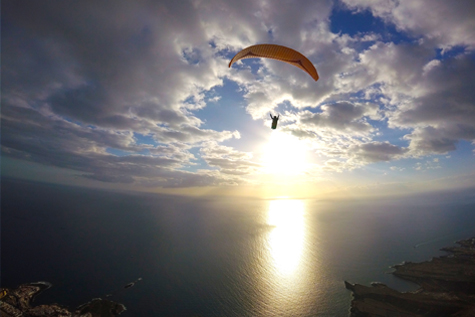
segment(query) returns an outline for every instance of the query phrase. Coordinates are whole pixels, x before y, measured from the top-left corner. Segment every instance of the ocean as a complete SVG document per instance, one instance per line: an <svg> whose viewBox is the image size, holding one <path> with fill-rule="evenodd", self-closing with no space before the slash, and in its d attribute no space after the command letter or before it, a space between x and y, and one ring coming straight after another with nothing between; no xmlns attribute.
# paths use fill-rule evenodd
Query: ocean
<svg viewBox="0 0 475 317"><path fill-rule="evenodd" d="M400 200L396 199L328 201L278 199L192 198L151 194L122 193L3 179L1 190L1 287L14 287L27 282L48 281L54 286L36 298L35 304L57 303L73 308L91 299L112 294L110 299L124 304L128 309L120 316L347 316L352 295L344 286L344 282L367 284L377 281L402 291L415 290L417 286L392 276L390 266L406 261L419 262L444 254L439 248L452 245L454 241L475 235L475 201L451 197L429 196ZM125 289L124 285L142 278L132 287Z"/></svg>

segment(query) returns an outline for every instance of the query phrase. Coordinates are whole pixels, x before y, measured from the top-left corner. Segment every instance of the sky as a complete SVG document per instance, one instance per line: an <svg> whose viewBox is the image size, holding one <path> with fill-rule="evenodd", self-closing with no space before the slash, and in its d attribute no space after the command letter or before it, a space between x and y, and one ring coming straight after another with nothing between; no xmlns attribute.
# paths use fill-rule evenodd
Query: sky
<svg viewBox="0 0 475 317"><path fill-rule="evenodd" d="M219 0L165 1L22 1L4 0L1 9L2 70L1 95L1 141L2 177L99 188L197 195L247 195L263 197L328 197L332 195L392 195L426 191L467 189L475 186L475 4L473 0L448 1L421 0L415 1L372 0L232 1ZM228 68L228 63L237 52L248 46L263 43L284 45L301 52L314 64L321 78L316 82L298 67L268 59L245 59ZM269 113L280 115L278 129L271 130Z"/></svg>

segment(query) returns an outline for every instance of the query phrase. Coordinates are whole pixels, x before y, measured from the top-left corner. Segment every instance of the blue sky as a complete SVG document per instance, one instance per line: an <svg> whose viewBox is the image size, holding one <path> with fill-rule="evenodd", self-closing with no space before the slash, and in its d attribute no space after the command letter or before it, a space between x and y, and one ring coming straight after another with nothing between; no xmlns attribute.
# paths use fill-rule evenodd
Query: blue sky
<svg viewBox="0 0 475 317"><path fill-rule="evenodd" d="M4 1L2 7L2 176L94 187L184 193L203 193L241 195L325 196L336 193L369 194L406 194L420 191L465 188L475 186L475 55L474 2L469 0L454 2L422 0L410 2L373 0L309 1L241 1L238 7L234 1L210 1L58 2ZM316 83L302 70L279 61L260 59L243 60L228 68L229 61L240 49L259 43L278 44L294 48L307 56L317 69L320 78ZM280 114L278 129L271 131L269 113Z"/></svg>

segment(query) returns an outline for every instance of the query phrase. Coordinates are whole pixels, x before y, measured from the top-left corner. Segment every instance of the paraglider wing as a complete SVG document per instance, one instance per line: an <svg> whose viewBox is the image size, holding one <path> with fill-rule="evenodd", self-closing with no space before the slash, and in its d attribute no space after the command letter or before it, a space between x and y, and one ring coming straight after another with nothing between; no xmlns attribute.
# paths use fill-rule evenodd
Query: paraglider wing
<svg viewBox="0 0 475 317"><path fill-rule="evenodd" d="M246 48L237 53L232 59L229 64L229 68L234 63L239 60L249 58L269 58L274 59L285 62L300 68L306 72L316 81L320 78L319 77L317 71L312 63L305 56L298 52L290 48L284 46L272 44L261 44L255 45Z"/></svg>

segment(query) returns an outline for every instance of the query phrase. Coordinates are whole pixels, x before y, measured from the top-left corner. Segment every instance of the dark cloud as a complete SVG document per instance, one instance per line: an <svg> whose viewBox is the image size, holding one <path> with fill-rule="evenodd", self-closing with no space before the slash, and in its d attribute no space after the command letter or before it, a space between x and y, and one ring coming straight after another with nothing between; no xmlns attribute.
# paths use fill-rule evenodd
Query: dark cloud
<svg viewBox="0 0 475 317"><path fill-rule="evenodd" d="M214 130L206 129L199 129L195 127L185 126L179 131L166 128L158 128L158 132L153 136L157 141L161 143L180 142L191 143L195 143L212 140L223 141L234 137L239 139L240 135L239 132L235 131L234 132L226 131L219 132Z"/></svg>
<svg viewBox="0 0 475 317"><path fill-rule="evenodd" d="M176 170L193 163L194 156L188 151L189 145L211 140L220 141L239 136L238 132L206 130L200 129L202 121L184 109L203 107L203 92L221 83L216 70L216 62L209 59L211 52L196 9L191 3L145 1L127 2L64 1L60 3L27 1L23 2L5 1L2 5L2 59L2 152L6 155L52 166L67 168L80 172L82 176L104 182L141 183L155 183L161 186L182 186L218 184L222 179L219 175L195 174ZM146 135L165 145L155 146L137 143L134 132ZM181 51L186 52L199 59L199 68L182 61ZM111 154L118 150L124 152L118 156Z"/></svg>
<svg viewBox="0 0 475 317"><path fill-rule="evenodd" d="M37 111L28 108L12 107L5 103L2 108L2 145L17 149L21 151L28 152L33 148L39 148L43 147L47 151L60 150L74 152L87 151L91 149L106 148L113 148L125 151L139 151L143 149L143 146L137 146L133 139L133 134L130 132L125 132L115 131L97 128L84 127L75 123L71 122L51 116L46 116Z"/></svg>
<svg viewBox="0 0 475 317"><path fill-rule="evenodd" d="M417 127L412 133L405 137L411 141L410 148L419 155L424 155L434 153L445 153L456 149L456 145L460 139L471 141L475 141L475 92L473 88L473 82L475 82L475 63L472 55L462 55L448 60L443 63L438 63L429 69L425 74L425 78L418 84L417 89L426 92L422 96L414 98L409 107L403 107L395 111L394 115L390 117L389 123L394 126L403 127Z"/></svg>
<svg viewBox="0 0 475 317"><path fill-rule="evenodd" d="M445 123L473 125L475 121L475 93L473 87L473 83L475 80L475 64L473 55L461 55L456 57L434 65L424 74L424 78L417 84L416 88L425 92L422 96L415 98L410 108L401 110L394 118L394 122L400 125L414 125L419 123L437 125Z"/></svg>
<svg viewBox="0 0 475 317"><path fill-rule="evenodd" d="M35 162L46 165L70 169L78 172L84 177L105 182L134 183L141 185L153 183L168 187L203 185L216 185L225 180L217 175L195 174L176 170L187 164L191 164L194 156L177 145L164 146L138 145L131 132L120 132L84 126L57 118L48 118L37 111L26 108L3 106L2 111L2 155ZM117 149L131 153L122 157L107 153L107 149ZM140 151L150 151L155 156L132 154Z"/></svg>
<svg viewBox="0 0 475 317"><path fill-rule="evenodd" d="M165 123L170 126L176 128L183 124L192 124L193 122L186 117L182 112L178 110L168 109L163 109L157 104L149 102L138 107L134 109L134 113L139 117L144 117L152 119L153 121Z"/></svg>
<svg viewBox="0 0 475 317"><path fill-rule="evenodd" d="M449 137L450 134L446 133L446 131L438 129L431 127L426 127L424 128L419 128L410 134L406 135L405 139L411 140L410 147L413 151L415 155L442 154L455 150L458 142L458 138Z"/></svg>
<svg viewBox="0 0 475 317"><path fill-rule="evenodd" d="M403 155L408 152L408 149L399 147L388 142L372 142L359 145L352 146L348 152L356 162L371 163L383 161L389 161L400 158Z"/></svg>
<svg viewBox="0 0 475 317"><path fill-rule="evenodd" d="M314 126L320 129L330 129L343 132L356 133L363 133L372 131L373 127L363 119L367 116L371 117L376 116L379 107L374 104L355 105L347 102L342 102L328 105L321 106L322 112L320 113L312 113L309 111L302 112L299 119L302 124L309 126Z"/></svg>
<svg viewBox="0 0 475 317"><path fill-rule="evenodd" d="M22 93L29 104L41 101L48 103L55 113L86 123L97 124L119 129L139 129L135 122L140 121L146 129L154 130L150 123L166 124L176 127L191 122L180 109L185 99L219 83L212 65L204 62L198 70L183 63L170 42L177 35L174 40L195 43L207 43L195 12L190 5L183 6L173 3L140 1L132 3L120 2L116 3L108 2L100 3L89 1L79 3L67 1L60 4L49 2L40 5L33 1L20 4L7 0L3 7L7 29L2 32L3 45L9 49L4 50L5 80L10 85L6 91L7 97L15 90L28 92Z"/></svg>
<svg viewBox="0 0 475 317"><path fill-rule="evenodd" d="M88 174L83 174L82 176L89 179L97 180L102 182L113 183L121 183L130 184L134 182L134 178L130 176L126 175L111 175L99 173L98 173L90 175Z"/></svg>

